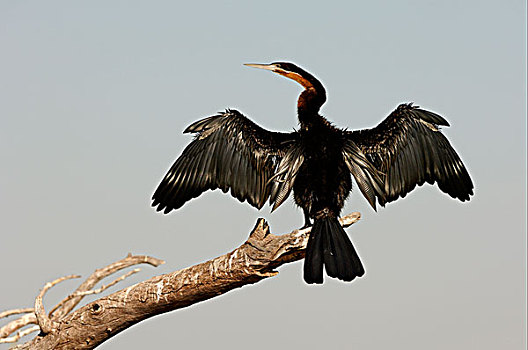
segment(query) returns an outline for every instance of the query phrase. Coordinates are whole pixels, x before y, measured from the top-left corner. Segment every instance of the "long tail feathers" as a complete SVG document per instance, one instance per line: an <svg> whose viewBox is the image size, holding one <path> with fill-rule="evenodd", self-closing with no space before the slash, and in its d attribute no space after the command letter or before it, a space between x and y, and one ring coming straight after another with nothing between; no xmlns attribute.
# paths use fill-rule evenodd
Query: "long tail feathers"
<svg viewBox="0 0 528 350"><path fill-rule="evenodd" d="M316 219L312 228L307 247L306 252L304 268L304 279L306 283L323 283L323 264L329 277L337 278L344 281L352 281L354 278L363 276L365 272L359 257L346 233L336 217L327 217L329 218Z"/></svg>

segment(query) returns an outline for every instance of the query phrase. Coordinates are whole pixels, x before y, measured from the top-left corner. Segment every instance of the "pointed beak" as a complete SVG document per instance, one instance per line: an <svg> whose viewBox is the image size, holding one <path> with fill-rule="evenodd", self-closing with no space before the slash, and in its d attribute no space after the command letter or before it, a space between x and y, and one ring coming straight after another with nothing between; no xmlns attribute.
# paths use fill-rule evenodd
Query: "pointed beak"
<svg viewBox="0 0 528 350"><path fill-rule="evenodd" d="M263 69L272 71L276 71L274 70L278 68L273 64L256 64L248 63L243 65L255 68Z"/></svg>

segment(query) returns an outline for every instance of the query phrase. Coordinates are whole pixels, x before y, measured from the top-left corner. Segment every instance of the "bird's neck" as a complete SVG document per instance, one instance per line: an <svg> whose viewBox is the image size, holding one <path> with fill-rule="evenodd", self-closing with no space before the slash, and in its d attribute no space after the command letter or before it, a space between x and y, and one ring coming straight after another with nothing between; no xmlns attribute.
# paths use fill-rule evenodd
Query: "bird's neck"
<svg viewBox="0 0 528 350"><path fill-rule="evenodd" d="M318 86L314 84L303 91L299 97L297 106L298 110L298 117L302 129L309 129L315 127L317 127L326 120L318 114L319 110L326 100L326 94L324 89L319 82Z"/></svg>

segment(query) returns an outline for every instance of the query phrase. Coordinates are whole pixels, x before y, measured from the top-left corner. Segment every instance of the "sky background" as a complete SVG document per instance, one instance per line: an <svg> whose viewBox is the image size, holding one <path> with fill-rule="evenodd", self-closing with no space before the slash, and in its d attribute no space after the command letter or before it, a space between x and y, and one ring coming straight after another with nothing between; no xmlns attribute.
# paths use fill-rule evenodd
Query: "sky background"
<svg viewBox="0 0 528 350"><path fill-rule="evenodd" d="M58 277L75 273L87 277L93 270L124 257L129 252L152 255L168 262L159 268L143 267L141 272L110 291L222 255L244 242L259 216L268 219L273 233L286 233L303 225L302 213L290 200L271 215L269 205L259 211L220 192L208 192L167 217L150 208L150 197L163 175L191 138L181 133L191 122L234 107L265 128L290 132L296 125L296 101L301 87L269 72L243 67L248 62L294 61L323 81L329 97L321 113L338 126L354 129L375 126L401 102L412 102L443 115L452 126L443 130L469 169L477 191L469 203L460 203L428 185L374 213L358 190L350 196L342 214L360 210L363 219L347 230L359 252L367 275L349 284L327 279L323 286L307 286L302 279L302 261L281 267L278 276L196 305L142 322L103 344L100 349L134 349L174 347L236 349L302 348L310 349L526 349L526 1L407 1L213 1L206 2L150 1L0 1L0 310L31 306L42 285ZM48 310L81 282L68 281L48 292L44 302Z"/></svg>

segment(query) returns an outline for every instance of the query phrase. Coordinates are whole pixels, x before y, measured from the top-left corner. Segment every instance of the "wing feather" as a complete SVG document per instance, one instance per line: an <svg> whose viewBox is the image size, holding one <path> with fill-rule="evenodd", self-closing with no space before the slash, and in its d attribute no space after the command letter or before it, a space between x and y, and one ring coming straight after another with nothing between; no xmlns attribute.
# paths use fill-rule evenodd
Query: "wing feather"
<svg viewBox="0 0 528 350"><path fill-rule="evenodd" d="M347 140L343 148L343 154L346 165L353 176L360 190L371 206L376 210L376 197L380 203L384 201L385 195L382 189L382 180L380 176L381 175L368 160L364 154L356 144L351 140Z"/></svg>
<svg viewBox="0 0 528 350"><path fill-rule="evenodd" d="M346 133L348 140L356 144L371 162L378 172L382 174L383 190L385 198L376 192L376 196L380 205L396 200L400 197L404 197L417 186L421 186L426 182L432 185L436 182L441 190L454 198L464 201L469 200L474 188L468 172L460 158L447 139L439 130L438 125L449 126L448 122L442 117L437 114L419 108L410 104L402 104L375 128L356 131Z"/></svg>
<svg viewBox="0 0 528 350"><path fill-rule="evenodd" d="M272 211L276 210L287 198L292 190L295 179L300 168L304 160L303 148L298 144L291 146L279 162L275 174L268 181L272 183L270 197L270 204L273 204Z"/></svg>
<svg viewBox="0 0 528 350"><path fill-rule="evenodd" d="M298 139L296 132L288 133L269 132L261 128L237 111L228 109L226 112L200 120L190 125L184 132L193 133L197 136L184 150L181 155L174 163L160 183L153 196L153 205L160 211L169 212L180 207L189 200L198 196L205 191L219 188L225 192L230 190L232 195L240 201L246 201L254 207L261 208L270 196L272 184L270 181L275 173L278 164L284 155L289 154L291 148L295 145ZM284 162L283 167L287 170L298 161L289 155L288 160L291 164Z"/></svg>

